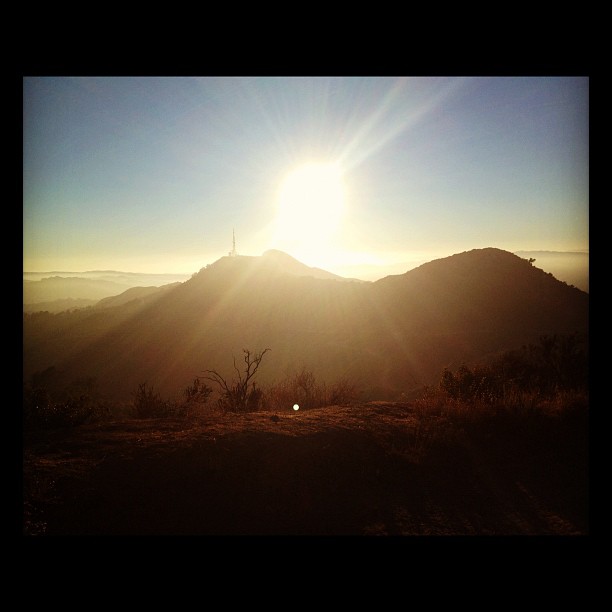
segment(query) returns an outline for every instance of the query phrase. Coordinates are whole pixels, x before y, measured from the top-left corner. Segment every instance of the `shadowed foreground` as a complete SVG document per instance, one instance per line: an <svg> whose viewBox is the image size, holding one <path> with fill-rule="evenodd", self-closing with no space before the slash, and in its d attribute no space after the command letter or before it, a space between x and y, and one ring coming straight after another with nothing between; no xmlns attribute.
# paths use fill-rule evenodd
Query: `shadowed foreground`
<svg viewBox="0 0 612 612"><path fill-rule="evenodd" d="M196 419L135 420L87 425L72 429L28 433L24 441L24 535L106 534L129 535L277 535L580 535L588 533L588 426L586 413L508 422L501 417L484 423L453 423L449 418L416 412L410 404L376 402L354 407L332 407L293 414L212 415Z"/></svg>

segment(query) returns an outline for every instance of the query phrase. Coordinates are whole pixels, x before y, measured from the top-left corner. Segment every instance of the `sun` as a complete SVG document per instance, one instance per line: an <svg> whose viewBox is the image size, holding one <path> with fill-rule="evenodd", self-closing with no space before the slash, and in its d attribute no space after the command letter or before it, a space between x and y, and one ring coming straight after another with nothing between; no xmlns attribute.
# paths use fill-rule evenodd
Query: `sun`
<svg viewBox="0 0 612 612"><path fill-rule="evenodd" d="M341 167L336 163L308 163L293 169L281 182L278 193L276 227L278 239L291 245L296 249L302 249L306 244L323 246L331 240L338 229L344 216L346 204L345 188Z"/></svg>

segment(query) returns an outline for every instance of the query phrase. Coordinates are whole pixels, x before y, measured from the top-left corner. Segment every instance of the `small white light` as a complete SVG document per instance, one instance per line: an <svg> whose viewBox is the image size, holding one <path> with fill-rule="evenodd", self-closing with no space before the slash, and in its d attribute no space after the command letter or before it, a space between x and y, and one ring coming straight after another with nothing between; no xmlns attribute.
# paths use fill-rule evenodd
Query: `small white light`
<svg viewBox="0 0 612 612"><path fill-rule="evenodd" d="M293 406L293 410L295 411L299 410L299 406L298 404L294 404Z"/></svg>

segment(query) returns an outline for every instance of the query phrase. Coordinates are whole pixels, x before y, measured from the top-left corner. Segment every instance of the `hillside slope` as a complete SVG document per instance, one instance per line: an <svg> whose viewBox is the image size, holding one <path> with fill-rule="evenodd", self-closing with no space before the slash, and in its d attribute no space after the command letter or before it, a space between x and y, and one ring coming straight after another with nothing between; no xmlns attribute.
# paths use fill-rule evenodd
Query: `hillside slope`
<svg viewBox="0 0 612 612"><path fill-rule="evenodd" d="M268 258L223 258L179 285L169 288L152 303L133 302L99 311L30 316L24 318L24 378L54 365L58 380L92 377L117 397L128 397L140 382L149 381L166 394L176 393L207 367L232 375L232 355L241 355L241 348L272 348L260 373L263 384L282 377L288 371L307 367L320 379L329 381L345 376L355 380L370 397L392 397L438 380L443 368L481 360L496 353L536 341L544 334L588 333L589 295L558 280L519 257L498 249L479 249L434 261L401 275L388 277L374 283L351 282L288 274Z"/></svg>

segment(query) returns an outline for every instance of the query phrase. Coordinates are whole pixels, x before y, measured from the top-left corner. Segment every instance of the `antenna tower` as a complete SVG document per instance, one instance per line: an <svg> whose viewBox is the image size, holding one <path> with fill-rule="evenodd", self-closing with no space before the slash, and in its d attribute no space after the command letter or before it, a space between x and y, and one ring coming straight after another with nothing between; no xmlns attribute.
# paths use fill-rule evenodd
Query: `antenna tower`
<svg viewBox="0 0 612 612"><path fill-rule="evenodd" d="M237 256L235 238L235 231L234 228L232 234L233 234L233 238L232 242L233 246L232 250L227 254L231 257L235 257Z"/></svg>

